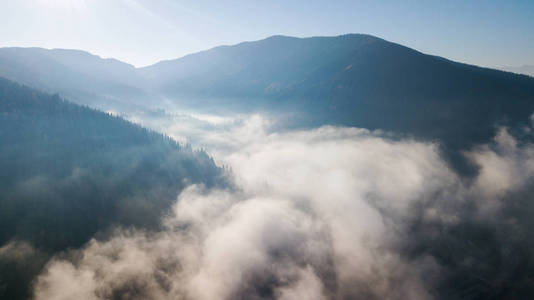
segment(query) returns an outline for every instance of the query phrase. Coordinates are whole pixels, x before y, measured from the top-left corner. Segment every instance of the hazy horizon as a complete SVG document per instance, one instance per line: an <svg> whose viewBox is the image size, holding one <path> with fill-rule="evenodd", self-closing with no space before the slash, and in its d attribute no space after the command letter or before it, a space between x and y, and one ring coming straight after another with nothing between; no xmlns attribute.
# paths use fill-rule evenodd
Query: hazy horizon
<svg viewBox="0 0 534 300"><path fill-rule="evenodd" d="M0 47L35 47L83 50L105 58L114 58L139 67L150 65L162 60L172 59L221 45L232 45L244 41L258 40L274 35L285 35L298 37L321 36L335 36L348 33L360 33L369 34L413 48L424 53L441 56L457 61L486 67L534 65L534 38L529 37L529 28L534 28L534 2L526 1L507 3L492 1L477 3L454 1L443 3L433 1L424 3L413 1L398 3L387 2L378 4L371 1L340 1L334 5L325 1L313 1L285 3L281 1L239 3L241 2L219 3L215 1L170 1L122 0L113 2L96 0L27 0L0 3L0 16L6 25L0 28Z"/></svg>

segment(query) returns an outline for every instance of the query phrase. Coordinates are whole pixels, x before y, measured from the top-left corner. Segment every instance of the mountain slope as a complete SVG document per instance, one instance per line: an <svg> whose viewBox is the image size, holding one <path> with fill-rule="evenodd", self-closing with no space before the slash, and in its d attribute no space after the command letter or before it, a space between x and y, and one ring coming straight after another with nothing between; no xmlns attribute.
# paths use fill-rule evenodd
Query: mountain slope
<svg viewBox="0 0 534 300"><path fill-rule="evenodd" d="M67 102L56 96L47 95L0 78L0 299L19 299L27 297L28 284L50 255L71 248L81 246L97 233L108 230L117 225L152 230L158 229L161 216L175 201L178 194L187 184L199 183L209 186L224 184L223 173L206 153L178 145L174 140L107 114Z"/></svg>
<svg viewBox="0 0 534 300"><path fill-rule="evenodd" d="M138 77L134 66L112 59L104 59L86 52L77 50L30 48L0 48L0 76L52 93L58 93L78 103L99 107L104 107L108 108L119 104L123 106L133 105L141 99L145 100L148 96L141 87L143 80Z"/></svg>
<svg viewBox="0 0 534 300"><path fill-rule="evenodd" d="M260 108L279 111L296 110L306 113L305 121L312 124L338 124L390 130L412 134L418 137L441 140L456 147L463 147L491 138L496 124L503 122L516 127L529 121L529 116L534 110L534 78L454 62L441 58L424 54L409 48L367 35L350 34L334 37L295 38L282 36L276 36L259 41L242 43L234 46L223 46L174 60L162 62L139 70L152 84L154 89L181 102L191 99L191 104L201 107L223 105Z"/></svg>
<svg viewBox="0 0 534 300"><path fill-rule="evenodd" d="M497 125L506 125L519 130L530 121L530 116L534 110L534 78L526 76L458 63L439 57L424 54L409 48L368 35L348 34L343 36L302 38L275 36L263 40L219 47L138 69L112 60L107 60L70 50L16 49L0 49L0 75L10 73L9 78L37 87L46 86L48 90L71 96L79 102L124 112L136 105L145 109L164 107L170 102L179 106L212 111L252 111L265 110L279 114L291 114L289 126L311 126L330 124L390 130L429 140L438 140L452 150L465 149L475 144L486 142L492 137Z"/></svg>

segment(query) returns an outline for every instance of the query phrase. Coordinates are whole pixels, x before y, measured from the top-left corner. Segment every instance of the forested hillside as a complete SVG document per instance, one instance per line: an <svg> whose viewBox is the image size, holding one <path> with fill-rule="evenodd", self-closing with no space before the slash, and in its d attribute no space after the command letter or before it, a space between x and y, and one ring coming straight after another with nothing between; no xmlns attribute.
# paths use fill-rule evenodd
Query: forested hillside
<svg viewBox="0 0 534 300"><path fill-rule="evenodd" d="M102 112L70 103L57 96L44 94L4 79L0 80L0 299L19 299L27 296L29 282L49 256L60 251L81 246L98 232L103 232L115 225L153 230L158 229L161 215L176 199L178 193L188 184L199 183L211 186L224 184L222 171L205 152L195 150L178 144L172 139Z"/></svg>

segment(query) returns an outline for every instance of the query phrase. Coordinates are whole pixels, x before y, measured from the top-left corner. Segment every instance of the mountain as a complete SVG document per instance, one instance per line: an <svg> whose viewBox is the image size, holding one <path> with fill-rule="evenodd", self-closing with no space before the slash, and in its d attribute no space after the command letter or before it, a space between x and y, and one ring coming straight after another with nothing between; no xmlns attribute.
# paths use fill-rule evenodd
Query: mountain
<svg viewBox="0 0 534 300"><path fill-rule="evenodd" d="M174 140L121 119L89 108L70 103L57 96L51 96L0 78L0 299L26 299L31 279L40 271L47 259L54 254L67 249L80 247L96 234L118 226L152 230L158 230L161 216L175 201L178 194L186 185L196 183L208 186L225 185L223 172L206 153L179 145Z"/></svg>
<svg viewBox="0 0 534 300"><path fill-rule="evenodd" d="M265 111L283 116L287 121L287 126L314 126L326 124L382 129L442 143L447 149L462 150L492 138L498 125L506 125L517 131L530 122L530 116L534 111L534 78L522 75L469 65L426 54L373 36L360 34L349 34L333 37L298 38L283 36L274 36L266 39L229 46L223 46L137 69L113 60L104 60L91 55L68 50L0 49L5 54L0 68L0 77L6 73L19 75L7 77L38 87L43 80L50 90L97 94L101 104L102 95L112 95L118 111L123 112L131 105L138 105L144 109L168 107L168 104L212 112L223 111ZM77 101L94 106L92 102ZM9 65L11 69L5 69L2 65Z"/></svg>
<svg viewBox="0 0 534 300"><path fill-rule="evenodd" d="M137 74L134 66L112 59L104 59L86 52L77 50L30 48L0 48L0 76L51 93L58 93L78 103L89 105L96 107L110 108L115 106L126 107L134 105L141 99L145 100L149 97L141 87L143 81Z"/></svg>
<svg viewBox="0 0 534 300"><path fill-rule="evenodd" d="M139 69L140 73L151 83L153 88L167 97L184 101L191 98L191 105L204 106L224 105L259 108L280 111L295 110L307 114L303 119L312 124L337 124L398 131L429 139L438 139L456 147L465 147L492 137L495 124L504 123L517 127L527 123L534 109L534 78L455 62L439 57L424 54L412 49L368 35L351 34L333 37L298 38L282 36L275 36L259 41L242 43L234 46L224 46Z"/></svg>
<svg viewBox="0 0 534 300"><path fill-rule="evenodd" d="M534 77L534 65L522 65L524 66L516 67L501 67L500 69L510 72L527 75L533 77Z"/></svg>

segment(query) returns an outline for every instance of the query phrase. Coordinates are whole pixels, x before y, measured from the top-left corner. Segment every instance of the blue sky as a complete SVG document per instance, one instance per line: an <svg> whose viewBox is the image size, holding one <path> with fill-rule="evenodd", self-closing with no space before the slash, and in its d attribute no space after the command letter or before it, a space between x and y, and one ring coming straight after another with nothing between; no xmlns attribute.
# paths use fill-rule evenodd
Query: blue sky
<svg viewBox="0 0 534 300"><path fill-rule="evenodd" d="M260 39L277 34L297 36L337 35L347 33L369 33L414 48L423 52L443 56L454 60L485 66L505 66L534 65L534 0L481 1L473 0L454 0L442 1L432 0L358 1L332 0L328 1L272 0L257 1L191 0L1 0L0 5L0 46L35 46L49 48L72 48L86 50L104 57L113 57L140 66L147 65L163 59L169 59L220 45Z"/></svg>

